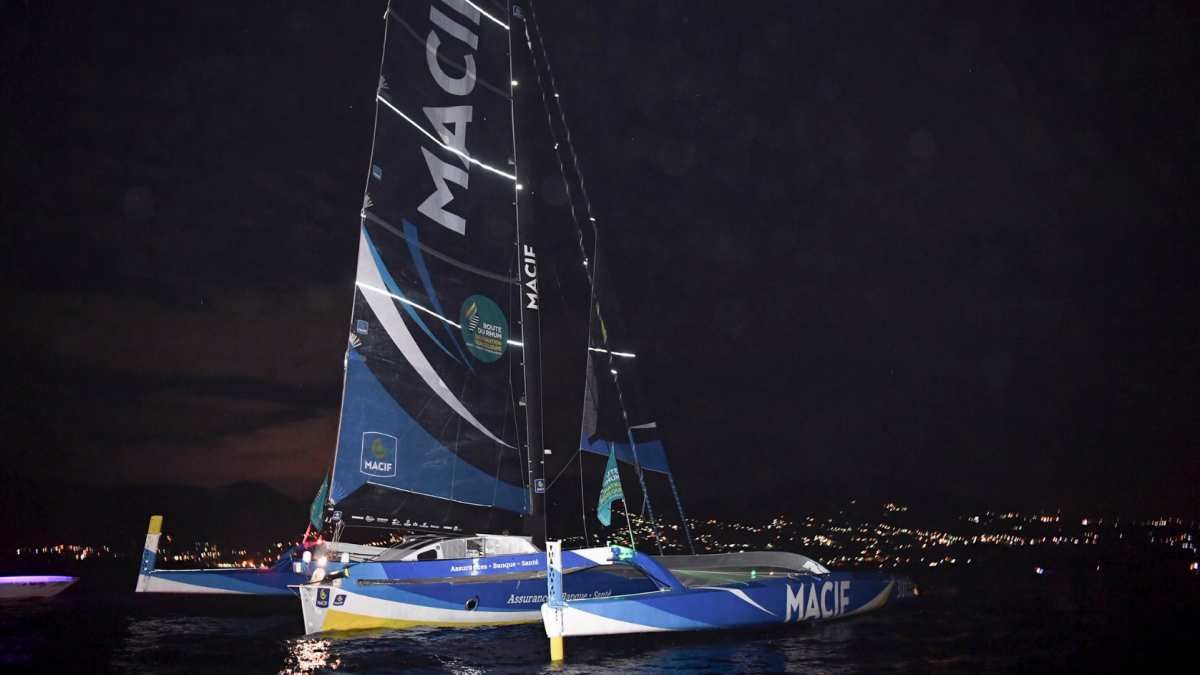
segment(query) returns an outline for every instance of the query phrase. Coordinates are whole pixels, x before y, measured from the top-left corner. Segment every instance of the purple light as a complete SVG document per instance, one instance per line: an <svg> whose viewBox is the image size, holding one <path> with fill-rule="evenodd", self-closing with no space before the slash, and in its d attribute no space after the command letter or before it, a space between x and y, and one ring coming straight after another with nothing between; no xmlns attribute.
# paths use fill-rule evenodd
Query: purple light
<svg viewBox="0 0 1200 675"><path fill-rule="evenodd" d="M0 584L23 585L41 584L74 582L78 578L69 576L6 576L0 578Z"/></svg>

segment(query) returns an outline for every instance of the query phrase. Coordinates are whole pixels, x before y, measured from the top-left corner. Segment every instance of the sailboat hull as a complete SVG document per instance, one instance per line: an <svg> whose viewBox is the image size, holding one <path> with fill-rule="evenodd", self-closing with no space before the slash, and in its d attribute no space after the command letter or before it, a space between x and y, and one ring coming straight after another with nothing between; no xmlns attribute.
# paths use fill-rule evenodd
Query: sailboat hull
<svg viewBox="0 0 1200 675"><path fill-rule="evenodd" d="M898 582L888 577L841 572L832 572L821 576L793 575L718 586L664 590L629 596L568 601L559 610L544 604L543 617L548 627L561 620L561 636L579 636L657 632L731 629L779 624L824 621L847 618L882 608L897 596ZM561 611L561 619L554 615Z"/></svg>
<svg viewBox="0 0 1200 675"><path fill-rule="evenodd" d="M299 589L306 633L422 626L457 627L535 623L541 620L540 607L546 597L545 554L536 553L463 560L364 563L347 568L346 576L329 582L301 585ZM571 598L590 598L646 592L655 588L654 583L643 576L620 569L601 569L591 568L568 575L565 592Z"/></svg>

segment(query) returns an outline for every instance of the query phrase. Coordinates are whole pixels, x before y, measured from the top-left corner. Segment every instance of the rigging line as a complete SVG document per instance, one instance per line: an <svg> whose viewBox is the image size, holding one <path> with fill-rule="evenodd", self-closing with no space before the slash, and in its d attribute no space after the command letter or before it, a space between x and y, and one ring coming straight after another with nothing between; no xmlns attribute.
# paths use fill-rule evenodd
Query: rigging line
<svg viewBox="0 0 1200 675"><path fill-rule="evenodd" d="M589 308L589 350L591 346L592 322L598 317L603 327L603 319L596 293L598 261L593 259L593 265L589 267L582 229L575 208L566 169L559 150L560 143L555 129L537 59L539 50L546 67L556 101L559 97L531 0L530 1L530 15L538 41L538 50L534 50L527 21L525 32L528 47L533 61L537 81L552 138L568 198L572 219L577 231L577 240L591 293L591 300ZM620 383L615 376L612 351L606 350L609 354L609 368L633 452L636 471L643 494L643 513L648 507L656 545L662 555L661 539L645 482L632 433L629 429L628 413ZM557 105L560 119L567 137L567 144L572 156L576 177L580 182L581 195L584 200L593 234L593 251L599 251L599 235L595 218L591 216L590 201L587 196L578 162L560 101ZM608 347L607 336L602 334L603 346Z"/></svg>
<svg viewBox="0 0 1200 675"><path fill-rule="evenodd" d="M575 453L563 466L551 481L546 486L548 491L562 475L575 459L580 455L581 449L577 449Z"/></svg>
<svg viewBox="0 0 1200 675"><path fill-rule="evenodd" d="M539 46L546 69L563 129L566 136L567 150L571 153L572 161L584 205L593 233L593 253L598 255L599 247L599 234L590 199L587 193L584 176L580 168L578 155L574 145L569 126L566 121L565 110L558 92L556 80L544 44L539 26L536 19L536 11L534 7L534 0L528 0L530 17L537 35ZM690 549L694 552L690 532L680 499L672 478L671 483L672 489L681 520L684 527ZM584 261L584 268L588 266L586 251L584 249L582 228L579 228L578 219L574 217L574 209L572 204L572 216L578 231L579 244ZM618 398L622 398L619 384L617 384ZM542 89L542 94L544 105L548 102ZM589 282L592 282L591 269L588 269L589 275ZM609 346L605 335L604 340L604 347ZM556 157L558 148L557 137L555 143ZM538 82L541 91L540 70ZM612 359L613 352L610 352L610 367ZM653 511L651 506L651 515L653 523ZM527 28L526 35L528 40L529 33ZM629 431L632 443L632 431ZM598 304L595 311L599 312Z"/></svg>
<svg viewBox="0 0 1200 675"><path fill-rule="evenodd" d="M594 231L596 227L595 220L590 200L587 193L585 181L579 166L578 154L575 150L569 127L566 121L565 113L558 91L556 80L542 38L540 27L537 23L533 0L529 0L530 15L538 40L549 78L551 87L564 131L566 135L566 140L572 159L587 215Z"/></svg>
<svg viewBox="0 0 1200 675"><path fill-rule="evenodd" d="M583 239L582 229L580 226L572 190L560 149L561 144L554 123L542 77L542 70L530 35L528 22L526 22L524 33L531 58L536 81L554 148L556 160L559 166L571 218L576 229L581 256L584 262L585 276L587 275L589 286L592 282L590 271L587 267L587 256ZM545 55L543 46L543 60Z"/></svg>
<svg viewBox="0 0 1200 675"><path fill-rule="evenodd" d="M461 329L461 325L409 299L386 290L364 282L356 281L355 285L361 289L370 291L387 296L404 304L412 307L457 328Z"/></svg>
<svg viewBox="0 0 1200 675"><path fill-rule="evenodd" d="M520 404L513 385L514 381L512 364L506 362L507 380L514 427L514 434L517 439L516 453L518 466L518 471L521 475L523 492L528 496L528 479L527 472L520 470L521 459L520 450L522 443L522 432L520 420ZM507 293L507 302L508 316L513 316L513 293ZM509 268L511 274L514 266L514 259L510 258ZM532 504L527 504L527 512L532 509Z"/></svg>
<svg viewBox="0 0 1200 675"><path fill-rule="evenodd" d="M588 522L585 494L584 489L583 466L583 458L581 448L577 453L578 457L579 491L581 506L581 518L584 529L584 541L585 547L590 546L590 535L588 531L587 520Z"/></svg>
<svg viewBox="0 0 1200 675"><path fill-rule="evenodd" d="M579 494L581 505L581 519L583 527L585 548L590 541L583 477L583 468L582 447L577 447L574 455L564 464L555 477L547 486L547 492L551 489L555 483L576 458L578 458L579 478L580 483ZM561 310L564 320L569 316L569 305L565 296L563 284L557 270L557 266L552 259L550 269L555 281L553 285L557 292ZM585 352L585 361L591 358L589 354Z"/></svg>
<svg viewBox="0 0 1200 675"><path fill-rule="evenodd" d="M361 289L388 296L390 298L428 314L452 326L461 330L460 324L403 296L392 293L385 289L364 282L356 281L354 285ZM507 342L510 346L523 347L523 343L519 341L509 339Z"/></svg>
<svg viewBox="0 0 1200 675"><path fill-rule="evenodd" d="M527 389L525 375L525 359L527 355L523 352L518 367L520 372L521 396L526 402L525 411L519 411L519 399L513 413L517 428L517 451L518 467L521 474L527 515L534 515L536 501L529 450L530 445L528 419L531 402ZM508 261L509 273L516 281L517 314L513 313L513 293L508 293L509 316L513 316L520 326L522 341L524 341L525 324L522 314L522 292L520 243L521 237L520 200L514 195L513 206L513 222L515 230L514 250ZM511 84L514 80L514 65L511 30L507 34L508 52L508 71L510 87L508 100L512 154L512 162L515 172L519 156L517 144L515 101ZM526 453L522 466L520 447L525 447ZM545 531L545 517L543 512L542 516L543 532ZM512 370L510 366L509 375L511 384ZM522 431L526 435L522 443ZM523 416L526 424L521 424Z"/></svg>
<svg viewBox="0 0 1200 675"><path fill-rule="evenodd" d="M446 144L432 134L418 123L398 109L392 103L377 93L376 100L381 102L442 148L486 170L516 182L517 177L490 166L473 158L464 152Z"/></svg>
<svg viewBox="0 0 1200 675"><path fill-rule="evenodd" d="M497 18L493 16L477 4L471 0L462 0L466 3L478 11L484 16L494 22L507 31L510 30L509 26Z"/></svg>

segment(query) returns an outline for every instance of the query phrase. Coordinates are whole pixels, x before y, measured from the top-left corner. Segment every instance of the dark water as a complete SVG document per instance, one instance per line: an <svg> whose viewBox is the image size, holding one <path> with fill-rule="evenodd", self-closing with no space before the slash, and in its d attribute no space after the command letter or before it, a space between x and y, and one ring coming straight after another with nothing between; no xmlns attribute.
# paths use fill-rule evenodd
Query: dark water
<svg viewBox="0 0 1200 675"><path fill-rule="evenodd" d="M869 616L828 624L783 627L769 631L568 639L563 673L754 672L877 673L1140 672L1174 664L1173 670L1192 670L1196 665L1195 636L1200 627L1200 578L1148 568L1112 572L1064 571L1037 577L1025 563L929 571L917 577L922 597ZM301 637L298 601L285 599L133 596L133 576L128 569L92 569L64 595L47 601L0 604L0 669L34 672L224 673L411 672L456 673L532 672L549 670L547 641L539 625L469 630L403 630L314 639Z"/></svg>

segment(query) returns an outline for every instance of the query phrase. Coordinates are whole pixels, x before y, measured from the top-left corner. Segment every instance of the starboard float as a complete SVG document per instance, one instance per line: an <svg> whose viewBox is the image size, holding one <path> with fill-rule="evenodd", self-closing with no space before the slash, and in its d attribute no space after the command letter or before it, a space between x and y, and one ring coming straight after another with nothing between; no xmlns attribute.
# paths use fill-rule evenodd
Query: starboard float
<svg viewBox="0 0 1200 675"><path fill-rule="evenodd" d="M563 659L563 637L677 631L715 630L840 619L875 610L908 593L911 586L888 575L852 572L833 572L799 554L768 552L655 557L619 546L572 552L591 561L595 567L624 567L640 572L657 585L651 592L601 598L573 599L561 590L564 568L558 542L548 542L547 602L542 605L542 619L551 644L552 659Z"/></svg>

